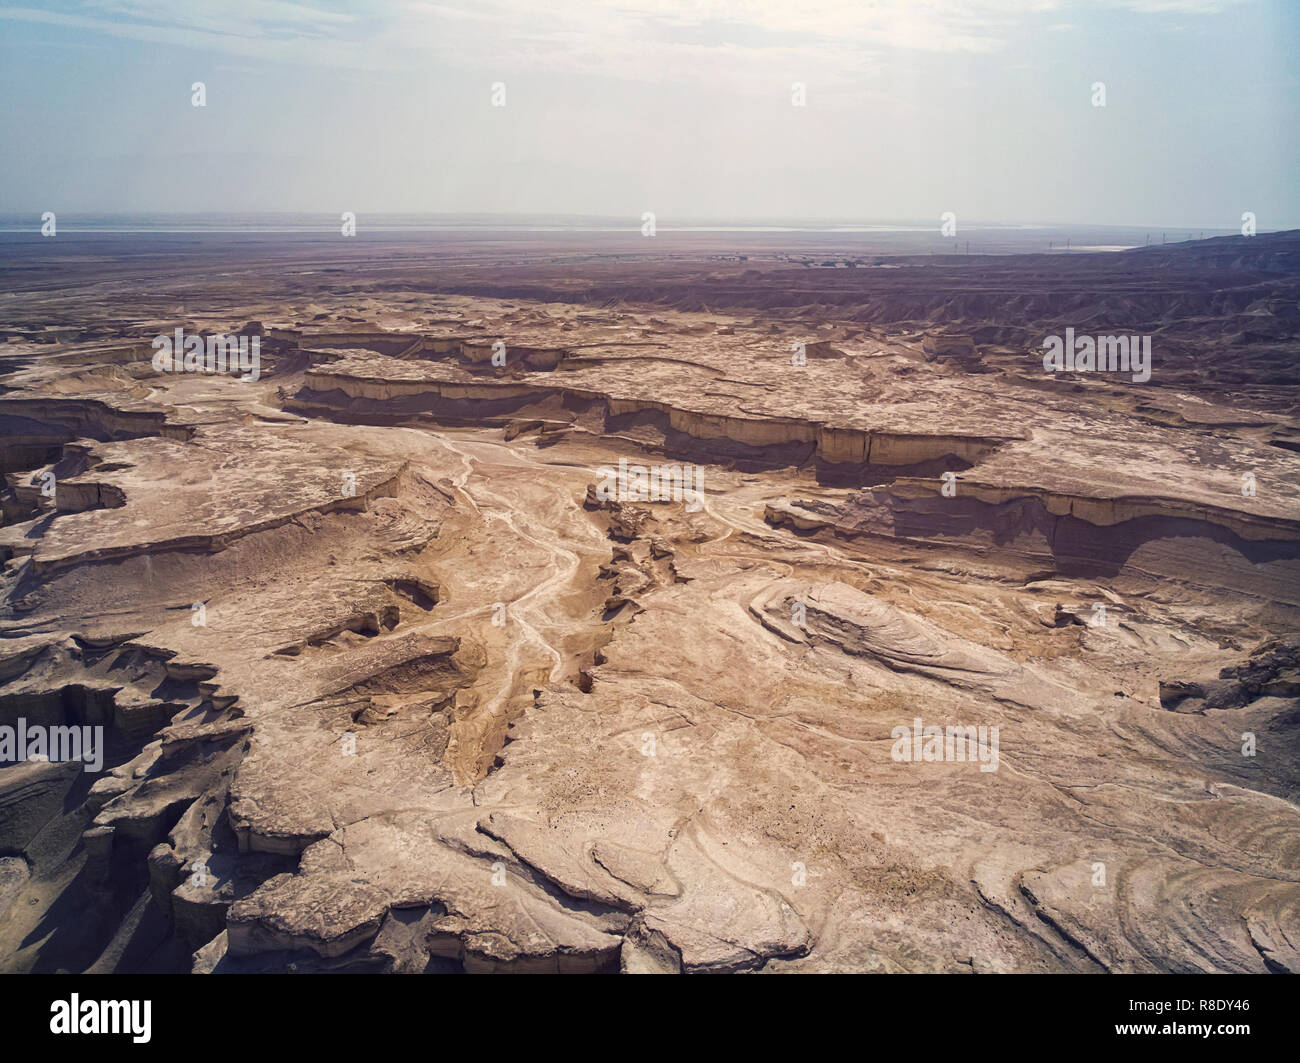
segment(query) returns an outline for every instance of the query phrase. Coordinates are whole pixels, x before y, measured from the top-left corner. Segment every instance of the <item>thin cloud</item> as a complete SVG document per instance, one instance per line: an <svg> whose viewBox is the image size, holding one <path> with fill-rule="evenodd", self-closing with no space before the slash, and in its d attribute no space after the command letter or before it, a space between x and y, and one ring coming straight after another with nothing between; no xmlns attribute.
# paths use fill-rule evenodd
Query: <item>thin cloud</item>
<svg viewBox="0 0 1300 1063"><path fill-rule="evenodd" d="M893 52L992 54L1007 49L1033 18L1099 7L1081 0L882 0L868 5L855 0L612 0L550 0L544 7L531 0L421 0L400 5L354 3L339 10L285 0L234 0L217 8L203 0L84 0L57 4L48 9L0 8L0 18L61 26L118 37L280 63L358 70L419 69L433 61L450 68L486 71L597 75L628 81L679 80L744 86L771 82L773 76L815 79L826 87L845 87L868 76ZM1213 13L1238 0L1111 0L1103 5L1144 13ZM1058 22L1045 28L1061 32L1074 24Z"/></svg>

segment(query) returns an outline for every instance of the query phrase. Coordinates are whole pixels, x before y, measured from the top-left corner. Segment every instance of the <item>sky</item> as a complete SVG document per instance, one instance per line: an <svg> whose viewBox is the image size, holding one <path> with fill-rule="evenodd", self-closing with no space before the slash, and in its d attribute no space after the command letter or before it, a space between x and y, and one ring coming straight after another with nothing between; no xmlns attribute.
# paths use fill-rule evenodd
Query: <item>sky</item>
<svg viewBox="0 0 1300 1063"><path fill-rule="evenodd" d="M0 5L0 211L113 212L387 212L574 214L633 218L653 210L660 226L684 219L930 220L950 211L964 223L1095 224L1235 229L1249 210L1262 231L1300 226L1300 0L446 0L442 2L238 0L58 0L37 6ZM193 83L203 82L207 106L193 107ZM795 106L795 82L804 85L804 106Z"/></svg>

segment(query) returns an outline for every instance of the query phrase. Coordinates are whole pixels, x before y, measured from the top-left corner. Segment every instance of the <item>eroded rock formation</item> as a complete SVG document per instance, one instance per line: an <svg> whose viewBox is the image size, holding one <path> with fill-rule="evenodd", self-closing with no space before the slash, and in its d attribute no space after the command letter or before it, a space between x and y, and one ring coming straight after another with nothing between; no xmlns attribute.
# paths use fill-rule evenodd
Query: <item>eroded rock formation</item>
<svg viewBox="0 0 1300 1063"><path fill-rule="evenodd" d="M1175 344L1148 385L1045 375L1028 333L1073 312L1062 299L1021 300L1009 321L979 299L935 306L934 270L844 271L788 313L778 267L696 289L708 310L673 299L662 262L627 263L588 282L521 260L516 284L490 293L475 268L386 266L361 286L320 277L316 252L254 264L240 286L170 264L87 288L68 264L57 303L37 283L5 302L0 645L0 724L104 728L102 768L29 760L0 767L0 966L7 970L1078 971L1300 971L1300 693L1295 634L1300 585L1300 435L1282 392L1198 394ZM1197 249L1168 267L1235 276L1256 300L1199 304L1198 352L1295 279L1294 237L1258 237L1247 262ZM148 338L178 327L202 334L252 328L263 338L261 378L154 371ZM621 458L633 465L701 465L701 498L601 498L596 481ZM1266 351L1238 344L1245 389L1269 387L1274 345L1295 351L1295 320L1279 312ZM1107 271L1106 305L1147 262L1134 254L1042 268ZM828 288L877 285L890 295L869 314L836 308ZM988 267L1008 285L1015 263Z"/></svg>

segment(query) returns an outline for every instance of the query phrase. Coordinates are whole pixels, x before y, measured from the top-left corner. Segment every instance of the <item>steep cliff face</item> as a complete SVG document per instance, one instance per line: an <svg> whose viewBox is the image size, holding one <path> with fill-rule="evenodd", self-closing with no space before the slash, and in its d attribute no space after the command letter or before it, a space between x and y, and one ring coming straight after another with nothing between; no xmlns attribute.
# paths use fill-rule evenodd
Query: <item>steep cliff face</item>
<svg viewBox="0 0 1300 1063"><path fill-rule="evenodd" d="M900 481L891 486L878 487L838 506L787 500L767 505L764 516L770 524L810 532L823 530L838 538L875 537L973 552L985 557L1006 556L1027 571L1044 571L1064 576L1113 577L1128 573L1243 594L1290 605L1300 605L1300 524L1190 507L1175 500L1076 499L1023 489L983 490L963 484L958 496L944 497L941 484Z"/></svg>
<svg viewBox="0 0 1300 1063"><path fill-rule="evenodd" d="M1005 439L976 435L903 433L865 428L834 427L801 418L738 416L711 410L690 409L661 399L617 397L574 386L522 384L508 381L435 381L365 379L327 367L307 371L303 388L287 402L287 408L349 419L392 422L421 415L450 424L505 424L524 417L558 417L577 426L582 414L595 410L603 433L630 436L671 453L715 462L742 461L762 467L797 466L814 460L828 468L826 473L852 479L870 466L911 467L941 462L963 469L997 448Z"/></svg>

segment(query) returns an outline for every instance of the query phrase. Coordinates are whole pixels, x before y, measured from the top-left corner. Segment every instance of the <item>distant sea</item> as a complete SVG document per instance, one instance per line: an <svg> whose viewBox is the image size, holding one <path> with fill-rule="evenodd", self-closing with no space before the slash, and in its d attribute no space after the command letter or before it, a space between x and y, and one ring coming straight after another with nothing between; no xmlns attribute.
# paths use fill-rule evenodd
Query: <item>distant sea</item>
<svg viewBox="0 0 1300 1063"><path fill-rule="evenodd" d="M959 220L956 236L942 236L939 220L785 219L720 219L656 216L655 241L641 239L642 217L483 214L357 213L355 238L363 244L385 243L415 249L433 245L453 250L484 242L529 245L540 251L551 243L571 254L706 253L837 258L866 255L906 256L963 253L983 255L1122 251L1131 248L1238 234L1237 229L1201 229L1090 225L1018 224ZM57 211L59 247L69 251L84 244L97 253L113 253L118 239L130 237L133 250L177 250L181 245L317 244L339 238L342 219L338 213L292 213L94 214ZM40 212L0 212L0 252L7 255L42 243Z"/></svg>
<svg viewBox="0 0 1300 1063"><path fill-rule="evenodd" d="M337 232L340 216L326 213L155 213L147 214L58 212L57 221L60 233L292 233ZM566 233L640 232L641 217L503 214L357 213L358 231L401 233L442 232ZM939 221L866 221L850 219L805 219L723 220L704 218L675 218L665 215L656 218L656 232L861 234L938 234ZM1177 242L1211 236L1236 235L1237 229L1178 229L1124 226L961 222L956 240L961 243L964 234L1061 233L1063 241L1073 232L1097 245L1142 244L1150 234L1153 242ZM32 232L41 229L40 212L0 211L0 232Z"/></svg>

